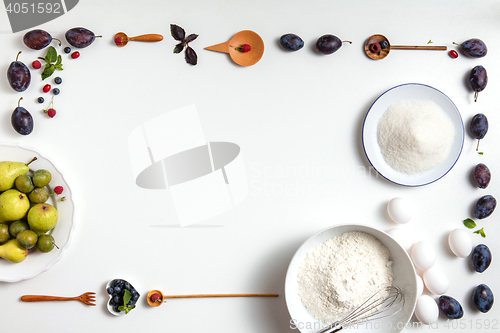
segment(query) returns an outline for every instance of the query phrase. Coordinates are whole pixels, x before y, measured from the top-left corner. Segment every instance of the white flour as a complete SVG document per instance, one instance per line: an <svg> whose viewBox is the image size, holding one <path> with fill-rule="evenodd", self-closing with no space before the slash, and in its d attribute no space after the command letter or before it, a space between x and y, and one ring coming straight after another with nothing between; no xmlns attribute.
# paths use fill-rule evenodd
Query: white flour
<svg viewBox="0 0 500 333"><path fill-rule="evenodd" d="M453 125L447 114L435 103L429 100L402 100L389 106L379 121L377 135L380 148L385 160L394 170L409 174L414 174L427 171L442 163L449 154L455 133Z"/></svg>
<svg viewBox="0 0 500 333"><path fill-rule="evenodd" d="M348 232L330 239L316 247L313 251L309 252L299 268L298 278L299 294L303 304L312 316L323 323L328 324L338 321L383 287L392 284L393 275L392 270L392 263L389 259L391 253L382 243L372 236L362 232Z"/></svg>

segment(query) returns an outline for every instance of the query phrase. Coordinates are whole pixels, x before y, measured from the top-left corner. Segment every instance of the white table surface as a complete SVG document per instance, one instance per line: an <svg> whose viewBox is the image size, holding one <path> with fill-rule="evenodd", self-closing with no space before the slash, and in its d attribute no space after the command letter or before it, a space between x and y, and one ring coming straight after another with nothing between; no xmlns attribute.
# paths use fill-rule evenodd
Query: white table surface
<svg viewBox="0 0 500 333"><path fill-rule="evenodd" d="M413 1L204 1L182 0L108 1L82 0L70 13L38 27L62 39L67 29L81 25L103 36L73 60L64 55L61 94L55 98L56 118L50 119L42 114L36 100L43 85L38 74L34 75L31 87L24 93L13 92L5 78L0 81L1 120L0 141L30 145L53 159L69 177L77 208L76 227L71 245L61 260L47 271L30 280L14 283L0 283L0 330L22 332L42 331L59 332L119 331L126 332L293 332L283 293L285 273L291 257L304 240L321 229L339 223L362 223L384 230L397 227L385 213L387 201L400 195L413 202L417 209L411 222L402 226L415 241L427 240L435 246L438 265L446 271L450 281L449 293L464 305L464 332L496 330L484 328L487 320L499 319L500 307L496 304L487 315L474 310L470 298L474 286L485 282L498 294L500 268L495 259L500 250L498 212L478 223L487 233L486 239L471 233L473 244L486 243L494 255L491 267L481 274L472 271L467 260L453 257L446 242L449 231L462 227L462 220L471 216L474 203L483 194L499 195L499 140L500 14L500 1L431 0ZM137 188L129 162L128 135L139 124L157 115L195 103L207 140L236 142L241 148L248 176L249 194L242 203L230 211L193 227L179 228L170 192ZM370 104L384 91L396 85L411 82L428 84L447 94L458 107L467 126L474 113L486 113L491 127L481 146L483 157L475 152L476 141L467 133L461 158L451 172L440 181L424 187L408 188L392 184L377 175L366 159L361 144L362 123ZM488 56L477 60L462 56L453 60L443 51L393 51L383 61L372 61L362 52L365 39L376 32L386 35L393 44L426 45L428 41L454 49L453 43L477 36L488 44ZM207 46L229 40L237 31L251 29L262 35L266 48L262 60L253 67L239 67L223 54L202 50ZM105 286L113 278L127 278L142 294L138 307L125 317L114 317L107 312ZM27 64L45 52L28 50L22 43L23 32L11 34L5 11L0 10L1 72L5 72L19 50L23 51L19 59ZM172 300L158 308L149 308L144 298L150 289L159 289L168 294L221 293L279 293L279 298L190 299ZM171 22L200 35L191 45L199 55L198 66L186 65L183 55L171 54L175 43L168 31ZM78 295L88 290L99 293L96 308L78 303L24 303L19 300L23 294ZM36 130L29 136L19 136L10 126L10 115L20 96L24 97L23 105L35 116ZM476 104L466 82L469 71L478 64L486 67L490 80ZM351 42L331 56L318 55L312 50L318 37L329 32ZM160 44L131 43L122 49L113 45L113 35L121 30L130 36L158 32L166 37ZM486 191L474 188L469 179L471 170L479 161L489 165L494 179ZM279 48L278 39L283 33L297 33L306 43L300 52L288 53ZM432 328L437 332L453 330L442 317Z"/></svg>

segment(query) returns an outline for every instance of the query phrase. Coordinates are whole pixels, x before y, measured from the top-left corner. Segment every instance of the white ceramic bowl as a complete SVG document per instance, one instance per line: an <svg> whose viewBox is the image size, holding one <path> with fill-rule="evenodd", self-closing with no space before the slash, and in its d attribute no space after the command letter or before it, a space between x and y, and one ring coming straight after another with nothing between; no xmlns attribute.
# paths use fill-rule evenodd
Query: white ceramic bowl
<svg viewBox="0 0 500 333"><path fill-rule="evenodd" d="M362 135L362 141L364 150L368 160L376 171L382 176L393 183L406 186L420 186L429 184L438 180L448 173L454 166L461 154L465 134L463 122L460 113L450 98L440 91L430 86L414 83L408 83L391 88L378 97L372 105L366 115L363 126ZM413 175L404 174L393 169L386 162L379 147L377 137L377 131L378 123L380 119L390 105L401 100L411 100L409 99L424 100L432 100L448 115L455 129L455 135L449 154L443 163L428 171Z"/></svg>
<svg viewBox="0 0 500 333"><path fill-rule="evenodd" d="M390 236L386 233L377 229L363 225L349 224L351 225L336 225L323 230L317 233L305 241L297 251L291 261L286 275L285 288L285 294L286 302L291 318L294 322L290 327L296 327L303 333L315 333L323 327L307 310L299 297L298 274L299 268L307 253L311 251L318 245L329 239L340 235L347 232L359 231L372 235L388 248L391 254L390 259L393 263L392 267L394 276L393 285L400 287L404 293L405 299L404 307L400 312L393 316L382 320L361 325L355 328L349 328L359 332L390 332L392 333L401 331L411 318L416 304L417 296L417 286L416 273L410 258L405 250Z"/></svg>
<svg viewBox="0 0 500 333"><path fill-rule="evenodd" d="M60 169L53 163L51 159L42 154L37 150L33 148L18 144L0 143L0 151L1 161L29 162L35 155L38 159L29 165L31 170L41 169L45 169L51 172L52 178L50 185L51 189L56 186L63 186L64 191L60 197L64 196L67 200L61 201L51 196L47 202L53 205L58 211L58 222L55 228L49 232L53 237L59 249L55 248L50 253L42 253L36 250L30 250L26 259L20 263L12 263L0 258L0 281L7 282L16 282L32 278L47 270L61 258L69 246L75 225L74 220L75 211L72 191L65 177Z"/></svg>

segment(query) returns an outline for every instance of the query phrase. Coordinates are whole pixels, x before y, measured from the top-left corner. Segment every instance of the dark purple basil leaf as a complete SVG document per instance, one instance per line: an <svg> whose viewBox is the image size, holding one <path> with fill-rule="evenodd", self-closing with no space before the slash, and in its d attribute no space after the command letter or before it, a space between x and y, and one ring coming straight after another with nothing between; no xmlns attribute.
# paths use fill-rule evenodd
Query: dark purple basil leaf
<svg viewBox="0 0 500 333"><path fill-rule="evenodd" d="M176 45L174 49L173 53L179 53L183 51L185 43L184 45L184 43L180 43Z"/></svg>
<svg viewBox="0 0 500 333"><path fill-rule="evenodd" d="M170 27L171 34L174 39L179 41L183 41L185 36L185 32L184 29L174 24L171 24Z"/></svg>
<svg viewBox="0 0 500 333"><path fill-rule="evenodd" d="M185 52L185 59L188 64L195 65L197 64L197 57L196 53L191 47L187 46Z"/></svg>
<svg viewBox="0 0 500 333"><path fill-rule="evenodd" d="M196 39L199 36L196 34L191 34L186 38L185 42L188 43Z"/></svg>

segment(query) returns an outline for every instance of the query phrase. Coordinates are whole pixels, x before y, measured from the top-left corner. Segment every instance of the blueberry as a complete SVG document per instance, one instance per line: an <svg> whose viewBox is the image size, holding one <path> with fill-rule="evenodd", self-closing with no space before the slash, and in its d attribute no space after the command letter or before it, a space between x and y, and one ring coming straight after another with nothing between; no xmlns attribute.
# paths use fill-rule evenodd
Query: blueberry
<svg viewBox="0 0 500 333"><path fill-rule="evenodd" d="M112 287L108 287L107 289L107 293L109 294L113 294L114 290Z"/></svg>
<svg viewBox="0 0 500 333"><path fill-rule="evenodd" d="M304 43L302 39L298 36L294 34L286 34L280 37L280 44L285 50L294 51L300 50L304 45Z"/></svg>
<svg viewBox="0 0 500 333"><path fill-rule="evenodd" d="M472 300L478 310L484 313L488 312L492 307L494 302L494 298L493 294L491 290L488 286L484 284L480 284L474 289L472 297Z"/></svg>
<svg viewBox="0 0 500 333"><path fill-rule="evenodd" d="M44 103L44 98L42 97L38 97L37 101L39 102L37 103L41 103L39 104Z"/></svg>
<svg viewBox="0 0 500 333"><path fill-rule="evenodd" d="M115 294L116 293L120 293L121 291L120 285L119 287L118 285L114 287Z"/></svg>
<svg viewBox="0 0 500 333"><path fill-rule="evenodd" d="M114 296L112 300L113 300L114 304L120 304L120 300L119 296Z"/></svg>
<svg viewBox="0 0 500 333"><path fill-rule="evenodd" d="M71 48L69 47L65 47L64 50L65 53L68 54L71 52Z"/></svg>
<svg viewBox="0 0 500 333"><path fill-rule="evenodd" d="M463 309L460 303L455 299L449 296L443 296L439 297L439 308L440 310L447 318L452 319L458 319L463 317Z"/></svg>
<svg viewBox="0 0 500 333"><path fill-rule="evenodd" d="M140 295L137 293L133 294L132 293L132 298L130 298L134 301L137 301Z"/></svg>
<svg viewBox="0 0 500 333"><path fill-rule="evenodd" d="M54 95L58 95L60 92L61 91L57 88L55 88L54 87L53 92Z"/></svg>
<svg viewBox="0 0 500 333"><path fill-rule="evenodd" d="M384 40L379 43L381 47L381 49L386 49L389 45L388 41L386 40Z"/></svg>
<svg viewBox="0 0 500 333"><path fill-rule="evenodd" d="M61 84L62 83L62 79L60 77L56 77L54 80L55 83L57 84Z"/></svg>
<svg viewBox="0 0 500 333"><path fill-rule="evenodd" d="M131 288L131 287L129 282L125 282L124 284L124 288L128 290L132 289Z"/></svg>
<svg viewBox="0 0 500 333"><path fill-rule="evenodd" d="M483 244L480 244L476 246L472 252L471 257L471 261L474 268L477 272L481 273L483 272L490 266L492 258L491 252L487 246Z"/></svg>
<svg viewBox="0 0 500 333"><path fill-rule="evenodd" d="M112 297L109 301L109 305L111 305L111 306L115 305L114 300L113 302L113 298Z"/></svg>
<svg viewBox="0 0 500 333"><path fill-rule="evenodd" d="M113 311L118 312L120 312L119 307L119 305L114 305L113 307Z"/></svg>

